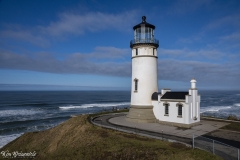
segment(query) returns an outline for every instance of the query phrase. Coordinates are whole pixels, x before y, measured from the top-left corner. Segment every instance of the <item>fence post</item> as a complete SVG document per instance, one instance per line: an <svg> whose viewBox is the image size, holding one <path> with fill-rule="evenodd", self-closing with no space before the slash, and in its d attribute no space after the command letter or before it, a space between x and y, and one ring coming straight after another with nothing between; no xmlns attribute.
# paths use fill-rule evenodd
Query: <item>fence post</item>
<svg viewBox="0 0 240 160"><path fill-rule="evenodd" d="M240 156L239 149L238 150L238 160L240 160Z"/></svg>
<svg viewBox="0 0 240 160"><path fill-rule="evenodd" d="M214 151L214 139L213 142L213 154L215 154Z"/></svg>
<svg viewBox="0 0 240 160"><path fill-rule="evenodd" d="M194 134L193 132L193 136L192 139L193 137L192 144L192 145L193 150L195 146L194 145L195 141L194 143Z"/></svg>
<svg viewBox="0 0 240 160"><path fill-rule="evenodd" d="M162 131L162 142L163 140L163 129Z"/></svg>

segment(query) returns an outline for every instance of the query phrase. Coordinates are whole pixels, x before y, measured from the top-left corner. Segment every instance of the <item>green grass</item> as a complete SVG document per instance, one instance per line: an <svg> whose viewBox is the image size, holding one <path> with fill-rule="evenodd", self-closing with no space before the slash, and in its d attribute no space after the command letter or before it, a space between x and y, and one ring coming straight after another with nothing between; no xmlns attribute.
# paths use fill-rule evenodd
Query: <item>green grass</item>
<svg viewBox="0 0 240 160"><path fill-rule="evenodd" d="M143 160L166 159L173 160L178 159L191 160L195 159L200 160L211 160L220 159L220 158L202 150L189 148L182 144L178 143L172 143L168 142L125 133L92 125L88 120L87 122L88 114L83 116L74 117L59 125L51 129L40 132L26 133L1 149L0 152L8 150L10 152L16 151L29 152L37 151L37 156L33 159L59 159L57 160L66 159L92 159L96 160L109 159L138 159Z"/></svg>
<svg viewBox="0 0 240 160"><path fill-rule="evenodd" d="M236 123L232 122L232 123L221 128L222 129L230 130L235 131L236 131L240 132L240 123Z"/></svg>

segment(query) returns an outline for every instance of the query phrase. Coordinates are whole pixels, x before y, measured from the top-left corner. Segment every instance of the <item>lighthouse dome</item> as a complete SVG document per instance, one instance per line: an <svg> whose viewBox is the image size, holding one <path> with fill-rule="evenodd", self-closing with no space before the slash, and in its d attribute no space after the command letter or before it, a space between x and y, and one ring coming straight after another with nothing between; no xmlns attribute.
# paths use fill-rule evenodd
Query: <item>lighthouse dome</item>
<svg viewBox="0 0 240 160"><path fill-rule="evenodd" d="M137 25L134 26L133 29L134 30L138 28L141 28L143 26L148 27L154 29L155 29L155 26L151 24L146 22L146 16L142 16L142 22Z"/></svg>
<svg viewBox="0 0 240 160"><path fill-rule="evenodd" d="M138 24L133 27L134 33L134 40L131 40L130 45L131 49L132 48L137 45L145 44L149 44L155 46L157 49L159 45L159 41L156 39L154 39L154 32L155 26L151 24L146 22L146 16L142 16L142 22Z"/></svg>

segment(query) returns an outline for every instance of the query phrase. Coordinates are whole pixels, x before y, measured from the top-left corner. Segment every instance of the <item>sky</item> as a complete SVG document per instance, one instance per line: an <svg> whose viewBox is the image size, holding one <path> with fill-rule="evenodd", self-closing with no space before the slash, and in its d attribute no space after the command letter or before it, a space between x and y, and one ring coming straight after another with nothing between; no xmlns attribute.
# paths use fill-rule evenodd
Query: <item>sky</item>
<svg viewBox="0 0 240 160"><path fill-rule="evenodd" d="M159 88L170 88L174 90L186 90L190 88L190 80L194 77L197 81L197 89L202 90L240 90L240 0L234 0L229 1L223 0L148 0L123 0L119 1L103 0L60 0L56 1L42 0L0 0L0 90L89 90L131 90L131 53L130 42L133 38L133 27L142 21L142 16L147 16L146 21L156 26L154 37L159 40L160 45L158 49L158 80Z"/></svg>

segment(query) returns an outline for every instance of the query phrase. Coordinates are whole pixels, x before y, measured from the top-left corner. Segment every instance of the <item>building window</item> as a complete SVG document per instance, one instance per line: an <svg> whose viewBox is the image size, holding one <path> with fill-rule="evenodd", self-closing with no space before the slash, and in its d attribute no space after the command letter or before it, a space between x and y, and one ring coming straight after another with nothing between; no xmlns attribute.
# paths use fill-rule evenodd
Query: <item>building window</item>
<svg viewBox="0 0 240 160"><path fill-rule="evenodd" d="M136 55L138 55L138 48L136 48Z"/></svg>
<svg viewBox="0 0 240 160"><path fill-rule="evenodd" d="M155 49L153 47L153 56L154 54Z"/></svg>
<svg viewBox="0 0 240 160"><path fill-rule="evenodd" d="M135 91L133 92L137 92L138 88L138 79L135 78L134 80L135 84Z"/></svg>
<svg viewBox="0 0 240 160"><path fill-rule="evenodd" d="M135 91L139 90L138 89L138 81L135 81Z"/></svg>
<svg viewBox="0 0 240 160"><path fill-rule="evenodd" d="M178 106L178 116L182 116L182 105L180 103Z"/></svg>
<svg viewBox="0 0 240 160"><path fill-rule="evenodd" d="M169 104L165 104L165 115L168 115L169 113Z"/></svg>

